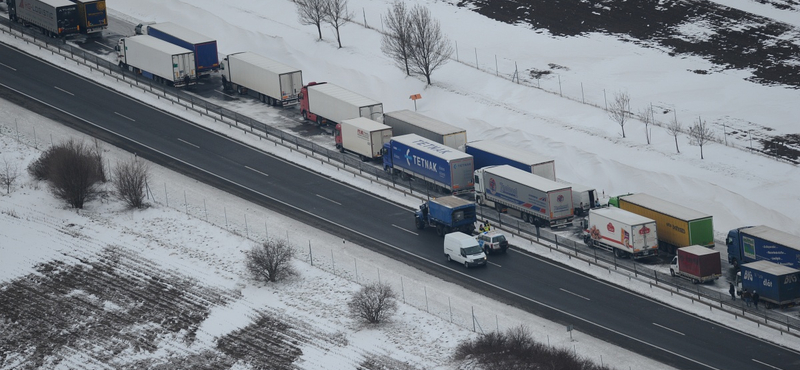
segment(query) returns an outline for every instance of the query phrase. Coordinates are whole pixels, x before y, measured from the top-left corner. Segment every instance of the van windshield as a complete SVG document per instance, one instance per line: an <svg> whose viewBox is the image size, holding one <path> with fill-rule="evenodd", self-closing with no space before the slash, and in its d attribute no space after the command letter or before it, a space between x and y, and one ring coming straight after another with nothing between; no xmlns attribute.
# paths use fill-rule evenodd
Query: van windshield
<svg viewBox="0 0 800 370"><path fill-rule="evenodd" d="M483 252L483 250L480 246L476 245L466 248L462 248L462 250L465 254L466 255L473 255L478 254Z"/></svg>

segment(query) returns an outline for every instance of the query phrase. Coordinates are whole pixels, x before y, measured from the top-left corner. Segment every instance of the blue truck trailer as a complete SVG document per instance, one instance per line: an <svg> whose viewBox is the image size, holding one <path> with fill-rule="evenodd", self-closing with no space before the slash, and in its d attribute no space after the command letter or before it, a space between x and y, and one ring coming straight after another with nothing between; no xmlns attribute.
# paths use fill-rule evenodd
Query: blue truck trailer
<svg viewBox="0 0 800 370"><path fill-rule="evenodd" d="M506 144L500 142L489 140L472 141L466 144L466 152L474 157L475 169L491 166L502 165L508 165L513 167L548 179L552 181L556 181L554 160L534 153L514 148Z"/></svg>
<svg viewBox="0 0 800 370"><path fill-rule="evenodd" d="M780 307L795 304L800 302L800 270L770 262L765 260L752 262L741 265L741 274L742 288L759 294L760 302L764 302L764 307L776 306Z"/></svg>
<svg viewBox="0 0 800 370"><path fill-rule="evenodd" d="M419 210L415 212L415 224L416 228L421 230L427 227L434 227L438 235L443 237L444 235L455 231L459 231L471 235L475 228L475 223L477 220L476 203L454 196L446 196L432 199L421 205Z"/></svg>
<svg viewBox="0 0 800 370"><path fill-rule="evenodd" d="M474 190L473 171L473 159L471 155L414 134L394 136L389 143L384 144L383 165L385 171L403 176L418 178L442 188L454 194L468 193Z"/></svg>
<svg viewBox="0 0 800 370"><path fill-rule="evenodd" d="M735 266L756 261L764 260L800 270L800 237L766 226L743 227L735 229L729 231L726 240L728 255L728 262Z"/></svg>
<svg viewBox="0 0 800 370"><path fill-rule="evenodd" d="M217 47L217 41L201 34L183 27L171 22L165 22L163 23L144 23L136 26L135 31L138 34L146 34L193 51L195 55L195 69L198 77L207 77L213 72L219 71L220 66Z"/></svg>
<svg viewBox="0 0 800 370"><path fill-rule="evenodd" d="M108 20L105 0L70 0L78 5L78 11L80 28L80 32L86 34L101 33L108 25Z"/></svg>

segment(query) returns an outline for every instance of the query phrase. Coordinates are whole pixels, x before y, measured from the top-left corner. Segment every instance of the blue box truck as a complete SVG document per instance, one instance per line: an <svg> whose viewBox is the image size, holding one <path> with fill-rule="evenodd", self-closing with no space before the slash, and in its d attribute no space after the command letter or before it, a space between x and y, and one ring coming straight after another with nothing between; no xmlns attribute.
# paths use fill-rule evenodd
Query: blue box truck
<svg viewBox="0 0 800 370"><path fill-rule="evenodd" d="M383 163L384 170L391 173L420 179L436 185L454 194L466 193L474 190L473 173L473 159L471 155L414 134L409 134L394 137L384 146Z"/></svg>
<svg viewBox="0 0 800 370"><path fill-rule="evenodd" d="M201 34L170 22L162 23L144 23L136 26L135 31L138 34L146 34L193 51L195 54L195 69L198 77L207 77L213 72L218 71L220 67L217 46L217 41Z"/></svg>
<svg viewBox="0 0 800 370"><path fill-rule="evenodd" d="M741 265L741 272L742 288L759 294L760 302L764 302L764 307L777 306L784 306L794 304L800 302L800 270L777 264L764 260L752 262Z"/></svg>
<svg viewBox="0 0 800 370"><path fill-rule="evenodd" d="M475 203L458 197L453 195L431 199L421 205L415 214L415 224L416 228L421 230L427 227L434 227L438 235L443 237L446 234L456 231L460 231L465 233L471 235L475 228L475 223L477 220L477 208Z"/></svg>
<svg viewBox="0 0 800 370"><path fill-rule="evenodd" d="M755 261L764 260L798 269L800 269L800 237L766 226L762 225L737 228L729 231L726 240L728 255L728 262L735 266Z"/></svg>

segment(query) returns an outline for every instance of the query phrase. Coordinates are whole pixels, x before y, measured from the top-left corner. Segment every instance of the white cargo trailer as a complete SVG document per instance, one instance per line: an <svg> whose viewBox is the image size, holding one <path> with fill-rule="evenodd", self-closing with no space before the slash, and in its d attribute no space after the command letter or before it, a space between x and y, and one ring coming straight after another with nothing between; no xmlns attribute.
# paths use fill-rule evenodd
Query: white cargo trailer
<svg viewBox="0 0 800 370"><path fill-rule="evenodd" d="M340 123L344 120L360 117L371 119L378 122L383 122L383 107L381 103L330 83L317 83L313 82L302 88L300 99L300 105L301 113L304 119L313 121L320 125Z"/></svg>
<svg viewBox="0 0 800 370"><path fill-rule="evenodd" d="M239 53L231 54L224 58L220 68L222 72L223 83L226 89L236 91L240 94L252 94L261 101L270 105L287 106L298 104L298 96L303 86L301 70L281 63L252 52L241 52Z"/></svg>
<svg viewBox="0 0 800 370"><path fill-rule="evenodd" d="M177 87L196 84L194 52L190 50L147 35L140 35L120 39L116 49L118 53L118 63L121 68L126 68L147 78L160 82L166 82Z"/></svg>
<svg viewBox="0 0 800 370"><path fill-rule="evenodd" d="M409 110L401 110L384 114L384 123L392 127L394 135L397 136L408 134L415 134L436 142L464 152L467 141L466 130L446 123Z"/></svg>
<svg viewBox="0 0 800 370"><path fill-rule="evenodd" d="M475 164L476 168L480 168L490 166L507 164L519 169L535 174L556 182L555 167L554 160L548 157L542 156L532 152L523 150L505 143L489 140L480 140L471 142L466 144L466 152L475 158Z"/></svg>
<svg viewBox="0 0 800 370"><path fill-rule="evenodd" d="M599 209L592 209L583 224L584 234L584 242L590 247L597 247L612 251L619 258L633 257L635 259L656 256L658 252L658 243L656 221L615 207L610 207Z"/></svg>
<svg viewBox="0 0 800 370"><path fill-rule="evenodd" d="M341 152L348 151L358 154L364 160L378 158L382 157L383 149L383 145L390 142L392 135L392 128L381 123L362 117L344 120L336 126L335 133L335 138L336 146Z"/></svg>
<svg viewBox="0 0 800 370"><path fill-rule="evenodd" d="M482 205L494 206L498 211L503 211L506 207L519 211L523 220L539 226L561 227L571 225L573 219L572 192L570 186L558 183L508 165L500 165L481 168L475 171L475 182L474 180L476 202Z"/></svg>

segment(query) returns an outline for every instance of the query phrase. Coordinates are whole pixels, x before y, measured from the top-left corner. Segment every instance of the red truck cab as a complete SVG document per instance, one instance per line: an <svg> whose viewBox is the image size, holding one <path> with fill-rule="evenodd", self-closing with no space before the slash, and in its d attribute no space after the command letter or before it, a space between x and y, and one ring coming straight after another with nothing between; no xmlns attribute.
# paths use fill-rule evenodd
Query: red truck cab
<svg viewBox="0 0 800 370"><path fill-rule="evenodd" d="M327 120L314 114L310 109L308 94L308 87L316 85L324 84L327 82L311 82L302 88L298 98L300 102L300 108L302 117L306 120L313 121L320 125L325 124ZM341 135L337 136L337 148L341 141Z"/></svg>

